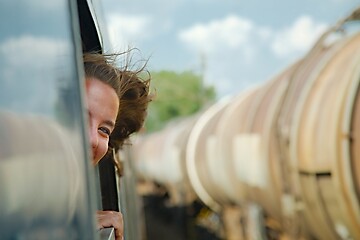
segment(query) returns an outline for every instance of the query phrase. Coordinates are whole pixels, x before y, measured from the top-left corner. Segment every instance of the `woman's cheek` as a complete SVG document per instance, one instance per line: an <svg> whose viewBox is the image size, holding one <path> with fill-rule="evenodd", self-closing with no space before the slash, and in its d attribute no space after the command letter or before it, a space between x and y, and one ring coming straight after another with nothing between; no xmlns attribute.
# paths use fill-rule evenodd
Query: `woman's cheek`
<svg viewBox="0 0 360 240"><path fill-rule="evenodd" d="M95 165L104 157L108 150L108 139L103 139L99 144L97 150L95 154L96 154L95 161Z"/></svg>

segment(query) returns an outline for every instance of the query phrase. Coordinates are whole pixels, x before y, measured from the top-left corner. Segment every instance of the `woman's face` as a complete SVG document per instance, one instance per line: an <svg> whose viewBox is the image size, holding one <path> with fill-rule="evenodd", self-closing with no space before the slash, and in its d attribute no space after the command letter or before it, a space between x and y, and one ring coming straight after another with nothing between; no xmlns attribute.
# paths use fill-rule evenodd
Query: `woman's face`
<svg viewBox="0 0 360 240"><path fill-rule="evenodd" d="M119 100L117 95L115 91L112 87L105 83L95 78L86 78L86 98L89 122L89 134L92 151L92 161L95 166L100 160L107 152L108 148L109 137L114 128L116 119L118 113L119 105Z"/></svg>

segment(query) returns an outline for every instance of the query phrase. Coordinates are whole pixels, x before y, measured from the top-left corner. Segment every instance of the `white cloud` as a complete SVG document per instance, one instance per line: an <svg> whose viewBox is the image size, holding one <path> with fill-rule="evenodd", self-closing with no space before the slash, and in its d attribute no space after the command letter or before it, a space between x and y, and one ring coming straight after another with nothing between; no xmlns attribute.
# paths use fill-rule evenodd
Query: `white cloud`
<svg viewBox="0 0 360 240"><path fill-rule="evenodd" d="M50 59L56 55L60 56L67 52L68 46L65 41L60 41L43 37L36 37L28 35L17 38L9 39L0 45L0 51L4 57L6 61L6 63L13 67L21 66L22 68L25 66L31 66L33 67L37 65L37 59ZM44 63L38 64L39 66Z"/></svg>
<svg viewBox="0 0 360 240"><path fill-rule="evenodd" d="M19 10L26 9L32 11L42 12L47 11L55 11L62 8L66 8L68 7L66 2L64 1L57 1L41 0L21 1L21 7L19 8L18 3L19 5L19 1L7 0L1 0L1 4L6 5L11 5L15 6L20 9Z"/></svg>
<svg viewBox="0 0 360 240"><path fill-rule="evenodd" d="M254 27L252 22L246 19L240 18L236 16L231 15L221 20L216 20L211 22L207 24L197 24L179 33L179 38L184 42L192 47L210 52L216 51L218 49L224 47L235 48L244 45L248 42L250 34Z"/></svg>
<svg viewBox="0 0 360 240"><path fill-rule="evenodd" d="M17 89L19 95L26 96L27 100L25 104L22 98L17 99L11 98L7 100L12 108L18 111L25 111L37 109L42 112L49 112L53 109L53 105L56 101L57 96L56 91L57 80L62 78L64 73L58 69L69 68L69 62L63 60L67 59L71 49L71 45L67 44L67 42L43 37L37 37L28 35L15 38L11 38L0 44L0 53L4 71L0 77L2 91L13 91L13 89ZM41 98L38 97L41 92ZM43 101L44 98L48 101ZM68 56L66 58L61 57ZM59 76L56 75L58 72Z"/></svg>
<svg viewBox="0 0 360 240"><path fill-rule="evenodd" d="M272 35L272 31L268 28L256 25L251 20L232 15L225 17L227 18L212 21L206 24L196 24L186 29L179 32L178 36L180 40L193 50L200 52L206 53L208 57L223 56L241 55L242 62L248 63L252 62L256 57L259 51L259 47L264 45Z"/></svg>
<svg viewBox="0 0 360 240"><path fill-rule="evenodd" d="M274 37L274 40L271 46L271 48L276 55L280 57L286 57L291 55L295 53L302 53L309 49L326 29L328 26L322 23L317 23L311 18L307 16L302 16L296 20L292 26L276 33Z"/></svg>
<svg viewBox="0 0 360 240"><path fill-rule="evenodd" d="M212 21L206 24L197 24L180 32L178 37L193 50L200 52L205 52L209 57L213 57L221 55L241 55L241 62L250 64L255 61L261 55L262 51L272 51L278 57L282 58L298 56L308 50L328 27L327 24L316 22L311 18L307 16L301 16L290 26L282 30L276 30L263 26L257 25L250 20L232 15L223 19Z"/></svg>
<svg viewBox="0 0 360 240"><path fill-rule="evenodd" d="M243 76L245 69L253 65L259 58L263 57L262 50L267 47L273 36L273 31L269 28L257 25L253 21L238 16L230 15L225 18L204 24L196 24L182 31L178 35L179 39L184 43L196 54L203 53L206 57L207 62L206 66L205 83L216 86L217 91L220 96L231 92L240 87L243 87L249 83L243 84L240 80Z"/></svg>
<svg viewBox="0 0 360 240"><path fill-rule="evenodd" d="M195 54L204 53L208 60L206 72L206 81L208 84L215 85L221 95L227 92L231 92L233 88L250 85L250 80L247 81L239 79L256 79L243 75L248 73L247 68L253 68L254 64L262 61L266 54L272 53L281 58L293 57L297 57L309 49L326 29L327 25L322 23L316 22L311 18L306 16L302 16L286 28L282 30L278 30L256 24L252 21L238 16L230 15L223 19L215 20L205 24L196 24L182 31L178 35L179 39L189 47ZM232 83L226 85L226 80ZM218 80L223 79L223 81Z"/></svg>
<svg viewBox="0 0 360 240"><path fill-rule="evenodd" d="M131 16L112 14L107 18L108 26L108 30L111 43L113 46L113 48L123 48L127 49L131 45L138 39L142 39L142 40L146 39L149 34L148 30L150 19L145 16Z"/></svg>
<svg viewBox="0 0 360 240"><path fill-rule="evenodd" d="M25 1L28 6L33 8L36 9L51 10L55 10L60 8L61 6L62 8L66 7L65 5L60 2L62 1L57 1L39 0L34 0L30 1Z"/></svg>

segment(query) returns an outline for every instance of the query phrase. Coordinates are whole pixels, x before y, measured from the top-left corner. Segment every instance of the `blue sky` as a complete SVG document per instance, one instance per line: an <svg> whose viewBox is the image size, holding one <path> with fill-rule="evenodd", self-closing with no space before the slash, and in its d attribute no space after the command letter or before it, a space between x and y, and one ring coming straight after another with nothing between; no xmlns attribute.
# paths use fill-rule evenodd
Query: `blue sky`
<svg viewBox="0 0 360 240"><path fill-rule="evenodd" d="M219 97L236 94L244 89L270 79L297 59L301 58L309 49L317 38L329 27L348 14L355 8L360 6L360 2L356 0L263 0L242 1L238 0L148 0L144 1L136 0L121 1L117 0L102 0L103 12L108 28L108 33L114 48L119 51L126 50L129 46L139 48L144 58L151 57L148 66L149 71L168 70L181 71L192 70L199 73L203 71L205 84L215 86Z"/></svg>

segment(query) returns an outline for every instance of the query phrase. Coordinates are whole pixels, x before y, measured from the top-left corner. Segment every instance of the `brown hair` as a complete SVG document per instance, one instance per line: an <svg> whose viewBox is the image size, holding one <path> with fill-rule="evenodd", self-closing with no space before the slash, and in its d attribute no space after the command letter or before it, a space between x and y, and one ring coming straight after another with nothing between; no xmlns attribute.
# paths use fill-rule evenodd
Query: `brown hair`
<svg viewBox="0 0 360 240"><path fill-rule="evenodd" d="M116 92L119 98L119 109L114 130L110 136L109 145L109 150L115 149L116 151L121 148L127 138L128 139L131 134L137 132L142 128L147 112L147 107L152 98L149 92L150 78L150 74L145 69L145 64L136 70L130 70L129 67L130 62L128 61L122 69L116 65L117 56L128 54L130 51L122 53L113 54L85 53L83 57L84 61L85 77L94 77L111 86ZM143 76L147 78L142 78Z"/></svg>

